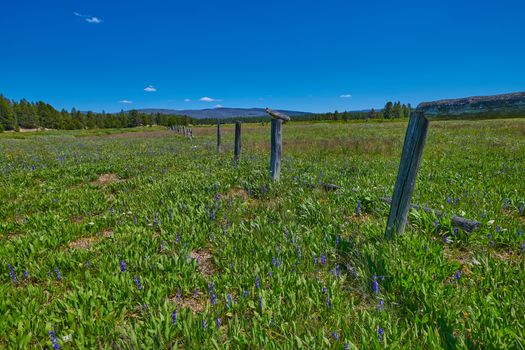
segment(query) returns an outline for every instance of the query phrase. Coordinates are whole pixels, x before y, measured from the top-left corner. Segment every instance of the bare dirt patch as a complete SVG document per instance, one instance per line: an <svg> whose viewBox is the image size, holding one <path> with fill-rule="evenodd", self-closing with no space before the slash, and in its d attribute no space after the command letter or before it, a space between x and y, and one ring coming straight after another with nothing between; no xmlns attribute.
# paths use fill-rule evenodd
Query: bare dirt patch
<svg viewBox="0 0 525 350"><path fill-rule="evenodd" d="M171 301L177 304L177 307L190 309L195 315L201 313L205 310L206 304L206 300L202 296L200 292L197 296L187 297L179 297L175 296L170 298Z"/></svg>
<svg viewBox="0 0 525 350"><path fill-rule="evenodd" d="M87 249L97 242L97 237L82 237L78 239L69 243L68 246L71 249Z"/></svg>
<svg viewBox="0 0 525 350"><path fill-rule="evenodd" d="M194 251L190 253L191 258L195 259L197 261L199 272L200 270L201 275L205 278L212 276L216 272L216 268L213 264L213 258L211 252L205 249Z"/></svg>
<svg viewBox="0 0 525 350"><path fill-rule="evenodd" d="M121 181L117 174L111 173L108 174L101 174L97 180L93 182L92 183L99 186L104 186Z"/></svg>

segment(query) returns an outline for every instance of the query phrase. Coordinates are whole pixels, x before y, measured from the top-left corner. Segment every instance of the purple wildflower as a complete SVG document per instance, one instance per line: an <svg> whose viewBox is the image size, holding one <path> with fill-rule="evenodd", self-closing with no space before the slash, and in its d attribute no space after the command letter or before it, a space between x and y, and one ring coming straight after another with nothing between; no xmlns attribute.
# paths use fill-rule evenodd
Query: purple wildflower
<svg viewBox="0 0 525 350"><path fill-rule="evenodd" d="M259 289L260 287L260 280L258 276L256 276L255 281L256 288Z"/></svg>
<svg viewBox="0 0 525 350"><path fill-rule="evenodd" d="M435 229L438 229L439 225L439 221L436 219L434 222Z"/></svg>
<svg viewBox="0 0 525 350"><path fill-rule="evenodd" d="M377 277L375 274L373 277L374 279L372 285L372 286L374 293L379 294L380 290L379 285L377 281Z"/></svg>
<svg viewBox="0 0 525 350"><path fill-rule="evenodd" d="M458 228L454 228L453 231L454 235L457 236L458 234Z"/></svg>
<svg viewBox="0 0 525 350"><path fill-rule="evenodd" d="M194 291L193 296L195 299L198 295L198 291L197 287Z"/></svg>
<svg viewBox="0 0 525 350"><path fill-rule="evenodd" d="M361 203L362 202L358 201L357 206L355 210L355 214L357 215L361 215Z"/></svg>
<svg viewBox="0 0 525 350"><path fill-rule="evenodd" d="M24 278L27 280L29 277L28 272L26 269L24 272Z"/></svg>
<svg viewBox="0 0 525 350"><path fill-rule="evenodd" d="M176 326L177 320L177 313L178 312L174 311L171 316L173 325Z"/></svg>
<svg viewBox="0 0 525 350"><path fill-rule="evenodd" d="M213 293L212 292L210 296L211 302L211 303L213 306L216 305L216 295Z"/></svg>
<svg viewBox="0 0 525 350"><path fill-rule="evenodd" d="M248 292L245 288L243 291L243 298L246 298L248 296Z"/></svg>
<svg viewBox="0 0 525 350"><path fill-rule="evenodd" d="M216 328L219 328L221 326L222 320L221 318L217 318L216 321Z"/></svg>
<svg viewBox="0 0 525 350"><path fill-rule="evenodd" d="M458 280L461 278L461 274L459 270L457 270L454 277L457 281Z"/></svg>
<svg viewBox="0 0 525 350"><path fill-rule="evenodd" d="M62 279L62 277L60 272L57 266L54 271L55 271L56 277L58 281L61 281Z"/></svg>
<svg viewBox="0 0 525 350"><path fill-rule="evenodd" d="M320 261L322 265L326 265L326 258L324 254L321 254L320 259Z"/></svg>
<svg viewBox="0 0 525 350"><path fill-rule="evenodd" d="M382 342L383 338L384 331L383 330L381 327L379 327L377 333L378 331L378 338L379 342Z"/></svg>
<svg viewBox="0 0 525 350"><path fill-rule="evenodd" d="M14 268L11 264L8 264L9 272L9 274L14 284L17 284L17 279Z"/></svg>
<svg viewBox="0 0 525 350"><path fill-rule="evenodd" d="M227 306L230 307L232 303L232 297L230 293L228 293L227 296Z"/></svg>
<svg viewBox="0 0 525 350"><path fill-rule="evenodd" d="M446 235L444 235L443 238L443 242L446 244L450 243L449 242L448 236Z"/></svg>
<svg viewBox="0 0 525 350"><path fill-rule="evenodd" d="M384 300L381 299L379 302L378 306L378 310L381 311L383 310L384 306Z"/></svg>
<svg viewBox="0 0 525 350"><path fill-rule="evenodd" d="M336 332L332 332L332 337L337 341L339 338Z"/></svg>
<svg viewBox="0 0 525 350"><path fill-rule="evenodd" d="M120 262L120 266L121 272L125 272L126 270L126 264L122 259Z"/></svg>

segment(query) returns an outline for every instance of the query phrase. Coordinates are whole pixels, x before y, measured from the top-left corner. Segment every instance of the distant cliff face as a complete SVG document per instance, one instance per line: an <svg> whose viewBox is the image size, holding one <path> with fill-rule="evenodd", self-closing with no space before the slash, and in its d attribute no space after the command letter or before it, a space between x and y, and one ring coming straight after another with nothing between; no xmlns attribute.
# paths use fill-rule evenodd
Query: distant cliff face
<svg viewBox="0 0 525 350"><path fill-rule="evenodd" d="M458 99L444 100L422 103L417 107L417 111L424 112L425 116L430 117L463 117L510 116L521 116L525 117L525 91L519 93L515 93L483 97L473 97Z"/></svg>

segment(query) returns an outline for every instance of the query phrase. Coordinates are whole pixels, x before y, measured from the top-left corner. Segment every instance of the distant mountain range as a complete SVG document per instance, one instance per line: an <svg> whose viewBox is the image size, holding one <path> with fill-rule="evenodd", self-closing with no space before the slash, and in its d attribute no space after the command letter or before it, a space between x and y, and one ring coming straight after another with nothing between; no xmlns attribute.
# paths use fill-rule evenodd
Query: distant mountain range
<svg viewBox="0 0 525 350"><path fill-rule="evenodd" d="M137 109L138 112L145 113L156 113L178 115L185 115L197 119L211 118L212 119L221 119L245 117L255 117L268 116L264 108L227 108L221 107L221 108L194 110L185 110L163 109ZM280 112L290 116L300 116L312 114L308 112L293 111L283 110L277 110Z"/></svg>

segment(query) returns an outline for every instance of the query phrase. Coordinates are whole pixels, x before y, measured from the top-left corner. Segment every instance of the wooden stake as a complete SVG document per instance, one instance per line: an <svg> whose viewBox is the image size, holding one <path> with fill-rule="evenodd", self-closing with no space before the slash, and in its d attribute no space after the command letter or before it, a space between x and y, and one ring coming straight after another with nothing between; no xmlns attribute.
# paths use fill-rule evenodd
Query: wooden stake
<svg viewBox="0 0 525 350"><path fill-rule="evenodd" d="M234 163L236 164L238 161L240 157L241 149L241 122L236 120L235 125L235 134L234 153Z"/></svg>

